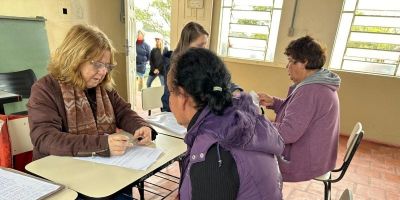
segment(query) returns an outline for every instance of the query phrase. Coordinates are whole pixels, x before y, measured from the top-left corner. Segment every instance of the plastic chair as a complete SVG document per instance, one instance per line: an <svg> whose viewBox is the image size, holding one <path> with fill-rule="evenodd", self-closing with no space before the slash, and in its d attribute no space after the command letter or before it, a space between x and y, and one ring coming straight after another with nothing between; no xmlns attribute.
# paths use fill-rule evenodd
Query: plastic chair
<svg viewBox="0 0 400 200"><path fill-rule="evenodd" d="M29 98L31 93L31 88L34 83L37 79L35 74L32 69L28 69L24 70L15 72L6 72L0 73L0 90L20 95L24 98ZM27 111L23 111L16 113L11 113L14 114L27 114Z"/></svg>
<svg viewBox="0 0 400 200"><path fill-rule="evenodd" d="M357 150L360 144L363 137L364 132L362 129L362 124L359 122L357 122L347 142L347 146L346 153L344 157L342 166L340 168L332 170L333 171L328 172L325 174L314 179L319 181L323 182L325 187L324 190L324 199L326 200L330 200L331 198L331 184L340 181L344 176L351 162L353 157ZM340 173L339 177L335 178L337 179L332 179L332 174L335 174L332 172L339 173Z"/></svg>
<svg viewBox="0 0 400 200"><path fill-rule="evenodd" d="M33 149L33 145L31 141L30 134L30 130L29 126L28 117L24 117L22 118L14 119L8 121L8 129L12 146L12 155L14 156L25 152L32 151Z"/></svg>
<svg viewBox="0 0 400 200"><path fill-rule="evenodd" d="M153 87L142 89L142 106L143 110L148 110L148 114L150 117L151 113L151 110L154 109L158 108L162 108L162 103L161 98L164 92L164 86L159 86L161 87Z"/></svg>
<svg viewBox="0 0 400 200"><path fill-rule="evenodd" d="M35 74L32 69L28 69L22 71L12 72L0 73L0 90L2 90L7 92L21 95L24 98L28 98L30 97L31 89L32 86L37 79Z"/></svg>
<svg viewBox="0 0 400 200"><path fill-rule="evenodd" d="M339 200L353 200L353 196L352 192L348 189L345 189L345 190L340 197Z"/></svg>

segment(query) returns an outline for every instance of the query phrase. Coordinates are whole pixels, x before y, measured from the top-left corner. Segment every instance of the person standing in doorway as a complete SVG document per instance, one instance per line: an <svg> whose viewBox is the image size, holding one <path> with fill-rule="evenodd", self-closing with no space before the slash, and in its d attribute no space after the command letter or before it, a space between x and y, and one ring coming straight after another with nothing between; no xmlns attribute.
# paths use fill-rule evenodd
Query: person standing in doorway
<svg viewBox="0 0 400 200"><path fill-rule="evenodd" d="M164 55L167 51L168 53L168 48L164 46L163 41L163 37L160 33L155 37L156 45L151 51L150 56L150 67L149 76L147 82L147 87L151 87L152 82L153 82L156 77L159 77L161 85L164 86L164 64L163 53Z"/></svg>
<svg viewBox="0 0 400 200"><path fill-rule="evenodd" d="M209 34L202 25L196 22L189 22L182 29L178 43L174 51L165 54L164 57L170 61L168 62L173 64L177 57L182 54L186 52L190 48L206 48L209 38ZM165 86L164 93L161 99L163 105L162 112L170 112L169 103L169 93L168 86L166 83ZM228 90L232 93L236 93L244 90L239 86L231 82ZM164 69L165 73L165 77L167 77L169 69L170 64L166 64Z"/></svg>
<svg viewBox="0 0 400 200"><path fill-rule="evenodd" d="M137 80L139 81L138 85L138 89L140 92L143 87L143 80L146 69L146 65L150 58L150 47L144 40L144 32L140 30L139 30L137 35L136 48L136 64Z"/></svg>

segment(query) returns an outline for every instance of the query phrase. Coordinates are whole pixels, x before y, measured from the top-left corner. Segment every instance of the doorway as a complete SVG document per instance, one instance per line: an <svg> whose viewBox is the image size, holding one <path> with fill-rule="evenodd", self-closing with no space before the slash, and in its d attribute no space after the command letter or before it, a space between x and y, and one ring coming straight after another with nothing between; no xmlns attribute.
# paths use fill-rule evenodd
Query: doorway
<svg viewBox="0 0 400 200"><path fill-rule="evenodd" d="M150 52L146 52L149 54L153 48L161 46L156 44L156 39L162 40L163 52L165 47L169 50L170 48L170 31L171 27L170 23L171 17L171 0L142 0L138 1L130 0L125 0L125 5L129 5L125 9L125 15L128 20L125 20L127 46L129 50L127 54L128 98L131 103L134 110L141 115L146 112L142 111L141 96L141 90L147 87L155 87L165 85L163 79L153 73L150 73L150 57L145 62L144 71L141 65L137 71L137 63L144 62L141 56L142 52L137 49L143 50L144 42L148 47ZM144 40L141 42L138 41L138 32L144 33ZM149 84L148 84L149 74L151 79L155 79ZM164 71L159 71L159 75L163 75Z"/></svg>

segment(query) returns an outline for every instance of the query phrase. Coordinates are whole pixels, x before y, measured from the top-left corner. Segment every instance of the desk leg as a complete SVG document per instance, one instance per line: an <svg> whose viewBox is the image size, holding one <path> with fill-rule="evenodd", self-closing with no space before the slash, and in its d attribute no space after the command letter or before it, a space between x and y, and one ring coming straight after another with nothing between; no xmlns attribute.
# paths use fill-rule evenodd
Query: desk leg
<svg viewBox="0 0 400 200"><path fill-rule="evenodd" d="M139 192L140 198L140 200L144 200L144 181L140 181L138 184L138 188L137 186Z"/></svg>
<svg viewBox="0 0 400 200"><path fill-rule="evenodd" d="M179 169L181 176L183 174L182 170L183 164L183 160L181 159L178 160Z"/></svg>
<svg viewBox="0 0 400 200"><path fill-rule="evenodd" d="M5 114L4 107L4 105L2 104L0 104L0 114Z"/></svg>

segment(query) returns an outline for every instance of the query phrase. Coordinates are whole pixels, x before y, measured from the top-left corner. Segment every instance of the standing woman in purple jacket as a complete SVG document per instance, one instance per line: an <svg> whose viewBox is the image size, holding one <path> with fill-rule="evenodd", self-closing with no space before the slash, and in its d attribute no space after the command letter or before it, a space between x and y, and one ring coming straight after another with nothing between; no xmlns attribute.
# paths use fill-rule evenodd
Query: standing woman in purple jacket
<svg viewBox="0 0 400 200"><path fill-rule="evenodd" d="M182 165L182 180L179 194L181 200L197 199L218 200L232 199L255 200L271 200L282 199L281 186L281 177L275 155L280 155L284 147L283 140L271 123L258 113L258 107L253 104L252 99L248 94L240 93L233 97L230 91L231 77L223 62L211 51L201 48L192 48L177 57L168 74L168 88L170 92L170 107L178 122L187 128L187 134L184 139L188 149Z"/></svg>
<svg viewBox="0 0 400 200"><path fill-rule="evenodd" d="M319 43L309 36L305 36L291 42L286 49L284 54L288 56L288 63L286 67L290 78L294 83L289 89L288 96L284 99L273 97L267 94L259 93L260 104L274 110L276 114L276 118L273 124L277 128L285 143L285 148L282 159L278 162L280 167L284 181L290 182L305 181L309 180L324 174L330 170L334 169L337 155L339 132L339 101L337 91L340 84L340 79L338 75L326 69L322 68L326 60L325 50L321 47Z"/></svg>

